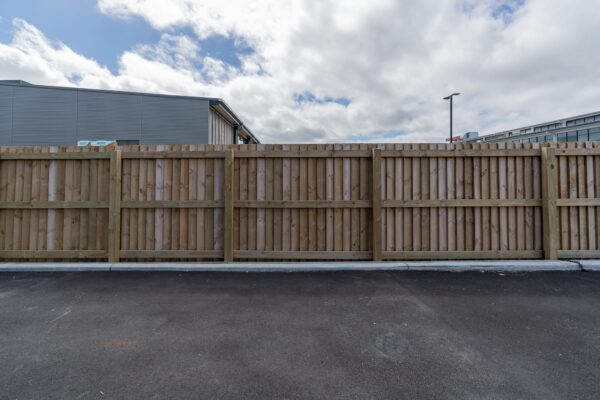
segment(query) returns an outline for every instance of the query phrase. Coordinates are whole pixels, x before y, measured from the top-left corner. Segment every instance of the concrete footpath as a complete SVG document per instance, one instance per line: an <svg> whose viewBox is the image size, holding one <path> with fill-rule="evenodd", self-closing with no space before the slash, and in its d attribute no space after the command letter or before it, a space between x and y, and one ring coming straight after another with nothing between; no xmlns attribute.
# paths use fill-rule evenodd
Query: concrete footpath
<svg viewBox="0 0 600 400"><path fill-rule="evenodd" d="M232 263L188 263L184 262L126 263L61 263L27 262L0 263L0 272L59 272L82 271L150 271L203 272L305 272L328 271L447 271L451 272L472 271L511 272L556 271L600 271L600 260L582 260L560 261L532 260L493 260L489 261L425 261L403 262L266 262L250 263L246 262Z"/></svg>

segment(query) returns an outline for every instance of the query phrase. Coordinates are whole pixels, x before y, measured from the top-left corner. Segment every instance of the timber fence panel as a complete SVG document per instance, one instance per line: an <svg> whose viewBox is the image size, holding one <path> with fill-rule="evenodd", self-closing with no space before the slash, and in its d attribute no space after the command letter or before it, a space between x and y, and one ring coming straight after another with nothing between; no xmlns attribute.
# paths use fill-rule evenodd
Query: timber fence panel
<svg viewBox="0 0 600 400"><path fill-rule="evenodd" d="M600 149L597 143L571 144L534 144L412 145L343 144L339 145L250 145L124 146L117 148L68 148L60 147L0 148L0 257L4 260L107 260L116 261L157 260L215 261L230 260L370 260L600 257L600 240L597 233L600 222Z"/></svg>

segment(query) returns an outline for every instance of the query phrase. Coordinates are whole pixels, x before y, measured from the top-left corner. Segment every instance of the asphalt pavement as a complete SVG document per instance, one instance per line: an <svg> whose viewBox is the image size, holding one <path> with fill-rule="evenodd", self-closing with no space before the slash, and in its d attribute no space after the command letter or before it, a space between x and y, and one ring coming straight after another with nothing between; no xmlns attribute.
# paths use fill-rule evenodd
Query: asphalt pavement
<svg viewBox="0 0 600 400"><path fill-rule="evenodd" d="M380 272L214 273L133 272L0 273L0 399L531 399L600 399L600 273L572 272L502 273L465 272L461 273L384 271Z"/></svg>

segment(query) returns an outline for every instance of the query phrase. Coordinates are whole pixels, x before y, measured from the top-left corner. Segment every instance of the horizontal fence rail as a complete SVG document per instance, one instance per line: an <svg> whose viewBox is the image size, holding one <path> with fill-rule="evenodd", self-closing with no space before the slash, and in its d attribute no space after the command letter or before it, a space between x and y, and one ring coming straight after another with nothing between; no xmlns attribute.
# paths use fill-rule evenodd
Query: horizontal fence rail
<svg viewBox="0 0 600 400"><path fill-rule="evenodd" d="M253 145L127 146L112 149L59 147L0 148L0 258L4 260L99 261L174 260L189 261L282 260L376 260L600 258L600 145L591 142L551 144L477 144L463 145L425 144Z"/></svg>

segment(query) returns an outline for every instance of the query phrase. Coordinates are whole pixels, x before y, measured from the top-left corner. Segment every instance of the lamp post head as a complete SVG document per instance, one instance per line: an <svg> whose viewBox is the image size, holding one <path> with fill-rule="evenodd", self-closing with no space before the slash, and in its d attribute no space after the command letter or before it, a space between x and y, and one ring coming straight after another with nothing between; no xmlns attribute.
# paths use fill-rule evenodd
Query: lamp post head
<svg viewBox="0 0 600 400"><path fill-rule="evenodd" d="M445 100L450 100L453 96L457 96L461 94L459 93L454 93L448 96L443 98Z"/></svg>

